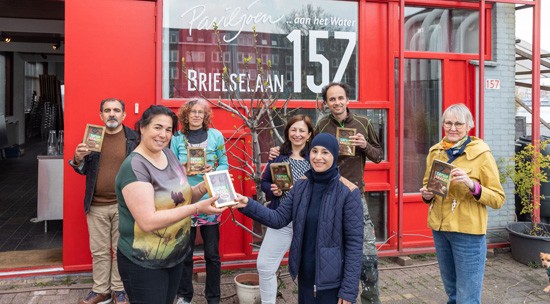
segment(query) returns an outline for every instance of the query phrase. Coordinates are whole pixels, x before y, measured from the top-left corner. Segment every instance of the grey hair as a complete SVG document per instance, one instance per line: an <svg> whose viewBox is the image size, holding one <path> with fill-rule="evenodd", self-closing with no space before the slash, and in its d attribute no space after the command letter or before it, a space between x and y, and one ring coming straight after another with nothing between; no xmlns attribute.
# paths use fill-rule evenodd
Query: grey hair
<svg viewBox="0 0 550 304"><path fill-rule="evenodd" d="M442 123L445 122L445 118L450 116L454 116L455 117L461 122L467 123L466 124L466 126L468 130L473 129L474 125L473 117L470 111L466 105L462 103L458 103L460 104L454 104L450 106L446 109L442 115L441 119Z"/></svg>

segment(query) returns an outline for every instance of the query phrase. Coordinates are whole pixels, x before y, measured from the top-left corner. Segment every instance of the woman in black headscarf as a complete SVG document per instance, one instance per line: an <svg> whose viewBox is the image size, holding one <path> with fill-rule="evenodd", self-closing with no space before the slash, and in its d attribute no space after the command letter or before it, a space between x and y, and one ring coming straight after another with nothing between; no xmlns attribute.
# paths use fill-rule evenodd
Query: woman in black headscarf
<svg viewBox="0 0 550 304"><path fill-rule="evenodd" d="M313 138L309 155L312 169L306 172L304 178L296 182L288 195L274 211L247 197L238 195L239 204L235 208L241 208L242 213L267 226L278 229L293 221L293 237L290 250L289 271L293 279L300 275L298 285L299 303L354 303L357 298L360 274L363 236L362 203L359 189L352 183L340 176L336 163L338 155L338 142L332 134L322 133Z"/></svg>

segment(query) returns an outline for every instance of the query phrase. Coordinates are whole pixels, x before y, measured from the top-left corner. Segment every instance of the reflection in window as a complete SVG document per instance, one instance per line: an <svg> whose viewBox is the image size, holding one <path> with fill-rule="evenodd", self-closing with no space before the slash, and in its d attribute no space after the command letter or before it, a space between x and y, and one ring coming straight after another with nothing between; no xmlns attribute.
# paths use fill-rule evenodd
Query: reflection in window
<svg viewBox="0 0 550 304"><path fill-rule="evenodd" d="M177 33L176 32L172 32L171 34L170 32L170 43L178 43L179 41L179 37Z"/></svg>
<svg viewBox="0 0 550 304"><path fill-rule="evenodd" d="M422 184L422 181L426 166L426 157L430 147L439 141L441 137L441 130L439 121L442 110L442 92L441 69L441 61L437 60L423 59L406 59L404 70L404 109L399 109L405 113L404 138L403 143L404 147L404 170L403 175L407 177L404 181L403 189L405 193L417 193ZM399 126L398 116L396 116L396 126ZM396 101L396 108L399 108L398 101ZM398 64L396 61L396 72L398 69Z"/></svg>
<svg viewBox="0 0 550 304"><path fill-rule="evenodd" d="M479 53L479 27L478 23L479 13L474 10L457 9L414 7L405 7L405 49L409 51L450 52L455 53Z"/></svg>
<svg viewBox="0 0 550 304"><path fill-rule="evenodd" d="M224 64L231 75L245 75L238 78L256 88L257 79L249 78L242 54L238 59L238 52L245 54L257 52L264 78L272 84L264 89L269 93L276 93L280 99L293 98L314 101L323 86L332 81L346 81L354 89L349 96L351 100L357 98L357 47L358 3L354 1L339 1L297 0L281 0L274 6L270 1L254 1L248 4L218 0L163 0L162 80L162 99L189 98L198 94L210 98L228 98L227 88L238 90L237 95L248 98L257 93L253 90L249 90L247 85L223 86L227 89L214 88L207 84L221 81L220 75L198 73L200 67L208 71L216 68L223 69ZM182 60L169 61L169 50L177 50L181 56L193 52L203 51L205 60L199 61L194 55L184 59L187 78L182 76L179 81L169 81L169 71L172 66L182 69ZM241 14L248 16L258 16L252 23L236 24L221 21ZM211 60L213 52L223 52L223 62ZM214 34L212 20L218 20L218 29L219 37ZM252 35L254 25L256 29L256 36ZM289 71L293 77L286 77ZM277 75L267 70L277 71ZM200 93L194 90L199 87ZM271 67L267 66L271 59Z"/></svg>
<svg viewBox="0 0 550 304"><path fill-rule="evenodd" d="M386 137L387 115L387 111L384 109L352 109L353 113L354 113L366 116L370 119L373 126L376 132L381 145L384 152L383 160L387 159L387 142Z"/></svg>
<svg viewBox="0 0 550 304"><path fill-rule="evenodd" d="M170 79L178 79L179 77L179 69L178 69L174 67L170 69Z"/></svg>
<svg viewBox="0 0 550 304"><path fill-rule="evenodd" d="M171 50L170 53L170 62L177 62L179 59L179 54L178 50Z"/></svg>
<svg viewBox="0 0 550 304"><path fill-rule="evenodd" d="M385 241L388 237L387 232L387 192L366 192L365 195L369 212L370 217L373 223L377 242L381 242Z"/></svg>

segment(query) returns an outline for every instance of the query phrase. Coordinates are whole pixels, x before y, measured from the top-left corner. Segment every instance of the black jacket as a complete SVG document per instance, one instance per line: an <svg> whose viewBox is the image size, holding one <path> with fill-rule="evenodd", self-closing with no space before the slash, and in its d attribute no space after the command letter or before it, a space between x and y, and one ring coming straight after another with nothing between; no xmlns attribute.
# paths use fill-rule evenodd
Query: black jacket
<svg viewBox="0 0 550 304"><path fill-rule="evenodd" d="M97 152L93 152L84 158L84 163L78 166L74 166L73 159L69 160L69 163L77 173L86 176L86 188L84 202L84 209L87 214L89 212L93 197L95 189L96 182L98 174L99 161L101 153ZM137 133L128 127L124 126L123 131L124 129L126 140L126 155L130 154L134 150L137 145L139 141L139 137Z"/></svg>

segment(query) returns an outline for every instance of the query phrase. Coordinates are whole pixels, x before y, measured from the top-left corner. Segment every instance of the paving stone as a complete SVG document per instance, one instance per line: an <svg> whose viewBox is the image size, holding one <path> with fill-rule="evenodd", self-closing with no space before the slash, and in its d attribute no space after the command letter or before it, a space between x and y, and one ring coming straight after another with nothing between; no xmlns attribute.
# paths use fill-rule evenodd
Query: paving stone
<svg viewBox="0 0 550 304"><path fill-rule="evenodd" d="M535 304L550 303L550 295L541 291L548 283L548 278L544 269L528 267L513 260L508 252L500 252L493 258L487 260L482 299L483 304L515 304L526 303ZM381 294L381 299L384 304L438 304L446 302L446 295L444 291L435 257L428 257L420 261L411 256L414 267L402 267L398 266L388 258L380 258L380 266L379 283ZM0 280L0 304L20 304L77 303L79 299L85 297L91 288L91 273L86 273L74 275L65 275L50 277L20 278ZM222 304L237 303L233 278L239 271L251 271L249 270L240 270L236 271L224 271L221 282ZM280 288L282 295L276 303L297 303L297 287L290 277L285 267L281 276L284 283L284 288ZM195 304L204 304L204 284L195 282Z"/></svg>

